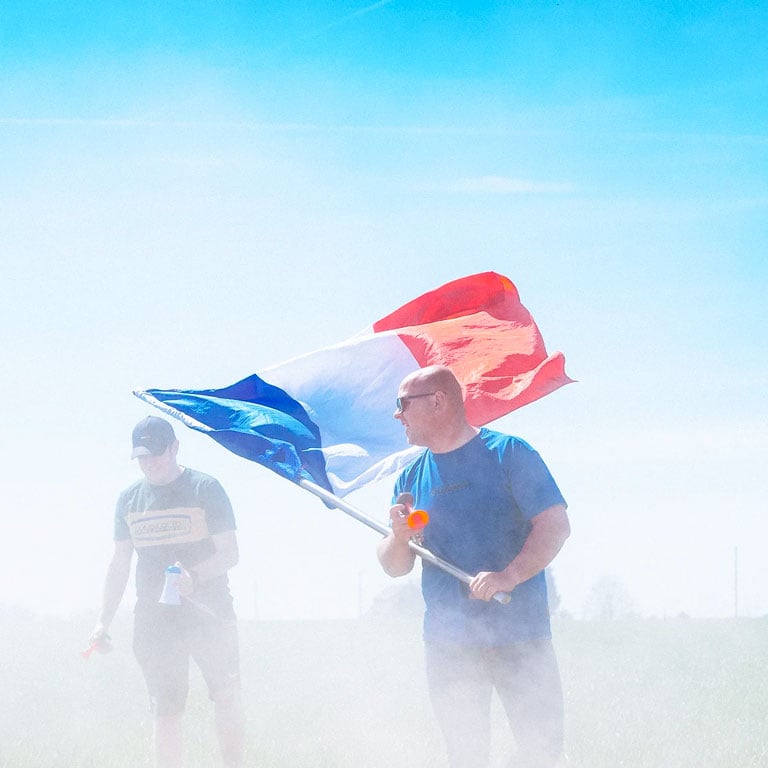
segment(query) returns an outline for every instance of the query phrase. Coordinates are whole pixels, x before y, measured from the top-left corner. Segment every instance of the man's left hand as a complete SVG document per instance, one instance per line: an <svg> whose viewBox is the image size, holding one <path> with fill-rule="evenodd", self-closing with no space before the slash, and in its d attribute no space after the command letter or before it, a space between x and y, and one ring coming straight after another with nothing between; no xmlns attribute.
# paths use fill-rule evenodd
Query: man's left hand
<svg viewBox="0 0 768 768"><path fill-rule="evenodd" d="M501 572L480 572L469 582L470 596L473 599L479 599L487 602L493 599L494 595L500 592L511 592L511 587L505 583L504 574Z"/></svg>

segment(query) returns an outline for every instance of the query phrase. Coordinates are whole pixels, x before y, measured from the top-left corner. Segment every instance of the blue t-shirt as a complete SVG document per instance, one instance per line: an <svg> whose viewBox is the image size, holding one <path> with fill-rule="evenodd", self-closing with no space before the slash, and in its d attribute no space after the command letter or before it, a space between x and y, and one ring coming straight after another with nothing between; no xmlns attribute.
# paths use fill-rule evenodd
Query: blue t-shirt
<svg viewBox="0 0 768 768"><path fill-rule="evenodd" d="M395 497L406 490L414 495L414 507L429 512L429 523L424 530L424 546L436 555L472 575L482 571L499 571L504 569L520 551L531 529L531 519L547 508L565 501L549 471L537 452L521 439L483 428L475 438L454 451L438 454L427 450L399 476L395 486ZM470 599L467 585L424 560L422 574L422 592L425 600L424 637L426 641L485 646L506 645L551 635L544 572L540 573L514 589L508 604Z"/></svg>

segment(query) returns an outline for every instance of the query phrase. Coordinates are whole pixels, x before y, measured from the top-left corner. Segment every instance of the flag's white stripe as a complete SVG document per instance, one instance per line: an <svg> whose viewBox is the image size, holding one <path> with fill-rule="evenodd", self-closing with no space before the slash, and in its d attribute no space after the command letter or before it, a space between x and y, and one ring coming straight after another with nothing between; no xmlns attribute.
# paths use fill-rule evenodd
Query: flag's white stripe
<svg viewBox="0 0 768 768"><path fill-rule="evenodd" d="M343 495L368 483L387 476L413 459L421 449L408 446L402 425L393 417L398 386L405 376L420 366L394 331L378 334L360 334L343 343L296 358L257 374L267 382L281 388L300 403L320 430L328 477L336 493Z"/></svg>

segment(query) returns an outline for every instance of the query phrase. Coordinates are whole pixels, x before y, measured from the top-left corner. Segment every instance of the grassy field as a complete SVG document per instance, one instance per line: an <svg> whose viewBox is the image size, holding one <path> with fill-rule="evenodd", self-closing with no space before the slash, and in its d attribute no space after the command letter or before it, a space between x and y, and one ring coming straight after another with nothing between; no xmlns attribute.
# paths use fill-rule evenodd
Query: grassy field
<svg viewBox="0 0 768 768"><path fill-rule="evenodd" d="M558 621L554 628L565 688L567 750L574 768L754 768L768 766L768 619L704 620L675 619L604 622ZM244 689L248 720L248 764L262 768L386 768L443 766L442 746L426 698L418 618L390 619L369 617L354 621L241 623ZM114 627L115 651L83 661L78 652L90 630L92 617L40 620L10 609L0 609L0 681L4 701L0 716L0 768L137 768L151 765L149 750L150 723L143 683L130 651L130 626L127 621ZM217 766L210 705L195 670L187 715L188 766L195 768ZM498 706L493 758L498 766L513 746Z"/></svg>

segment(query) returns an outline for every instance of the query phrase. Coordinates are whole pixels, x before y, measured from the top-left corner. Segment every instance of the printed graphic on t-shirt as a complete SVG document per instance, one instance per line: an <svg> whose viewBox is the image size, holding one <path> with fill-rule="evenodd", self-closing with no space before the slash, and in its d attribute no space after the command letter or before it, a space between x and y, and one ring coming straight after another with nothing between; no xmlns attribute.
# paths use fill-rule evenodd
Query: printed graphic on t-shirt
<svg viewBox="0 0 768 768"><path fill-rule="evenodd" d="M433 487L430 492L432 497L455 493L468 489L471 484L467 481L464 482Z"/></svg>
<svg viewBox="0 0 768 768"><path fill-rule="evenodd" d="M182 544L199 541L209 536L204 510L200 508L173 508L165 510L149 510L143 513L131 513L126 516L126 520L134 547L138 549L151 546L173 544Z"/></svg>

